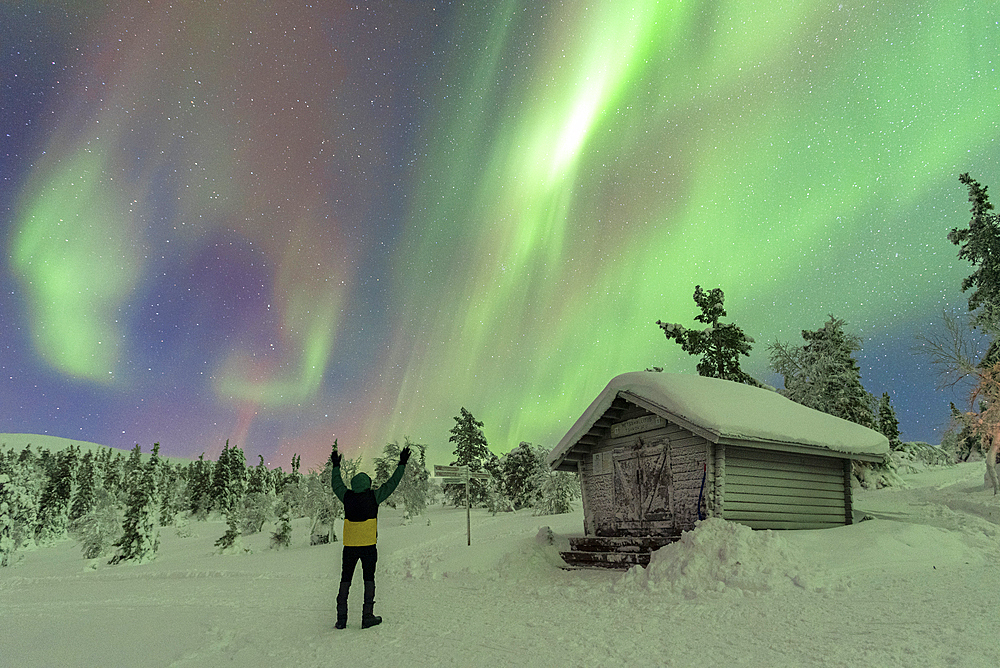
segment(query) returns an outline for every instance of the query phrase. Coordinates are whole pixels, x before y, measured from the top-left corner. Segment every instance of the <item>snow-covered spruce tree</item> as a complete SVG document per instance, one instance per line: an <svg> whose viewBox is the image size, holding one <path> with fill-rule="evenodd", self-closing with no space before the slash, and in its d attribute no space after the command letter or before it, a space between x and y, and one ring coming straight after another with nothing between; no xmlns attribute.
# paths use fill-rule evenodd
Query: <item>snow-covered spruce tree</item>
<svg viewBox="0 0 1000 668"><path fill-rule="evenodd" d="M78 448L71 445L55 454L53 463L49 468L49 479L41 498L39 506L38 524L35 535L36 541L41 545L66 537L70 504L78 460Z"/></svg>
<svg viewBox="0 0 1000 668"><path fill-rule="evenodd" d="M679 324L660 321L656 323L663 331L668 340L672 340L681 345L682 350L692 355L702 355L697 367L698 375L725 379L758 387L762 384L740 369L740 356L748 356L754 342L753 338L746 335L741 328L731 323L719 324L719 318L726 316L723 292L719 287L705 293L699 285L695 287L694 300L702 313L694 318L707 326L703 330L688 329Z"/></svg>
<svg viewBox="0 0 1000 668"><path fill-rule="evenodd" d="M188 510L198 520L205 520L210 512L212 500L211 488L212 468L212 461L206 461L203 452L200 457L189 465L188 482L186 493Z"/></svg>
<svg viewBox="0 0 1000 668"><path fill-rule="evenodd" d="M861 339L844 331L845 322L831 315L823 327L815 331L803 330L804 346L798 346L777 342L770 346L771 368L784 377L783 395L803 405L856 423L874 430L878 428L875 412L876 400L862 385L859 366L852 354L861 348ZM889 457L884 463L853 462L853 474L863 487L883 487L902 483Z"/></svg>
<svg viewBox="0 0 1000 668"><path fill-rule="evenodd" d="M241 529L244 534L253 534L261 531L265 523L272 519L275 497L271 486L269 473L264 464L263 457L259 455L260 459L259 464L251 470L247 485L247 491L242 504L242 524Z"/></svg>
<svg viewBox="0 0 1000 668"><path fill-rule="evenodd" d="M268 493L267 492L271 486L268 471L265 466L263 456L259 454L259 463L251 469L247 482L246 494Z"/></svg>
<svg viewBox="0 0 1000 668"><path fill-rule="evenodd" d="M128 498L123 526L123 534L114 545L118 549L108 564L117 564L123 561L134 561L140 563L152 560L158 548L158 533L156 529L156 518L158 507L158 496L156 486L156 475L158 462L151 457L146 463L131 467L126 483ZM140 449L138 443L133 450L133 455L138 458Z"/></svg>
<svg viewBox="0 0 1000 668"><path fill-rule="evenodd" d="M862 425L872 429L876 428L875 416L872 408L873 398L862 386L859 366L852 354L861 348L861 339L844 331L845 322L831 315L828 321L818 331L802 330L805 345L799 346L776 342L770 346L772 369L784 377L784 396L806 406Z"/></svg>
<svg viewBox="0 0 1000 668"><path fill-rule="evenodd" d="M286 502L282 502L279 507L278 514L278 524L275 531L271 534L270 547L274 549L288 548L290 545L292 532L290 515L291 511L289 504Z"/></svg>
<svg viewBox="0 0 1000 668"><path fill-rule="evenodd" d="M241 504L246 491L248 476L248 468L246 462L245 454L242 449L236 446L231 446L228 460L230 487L230 495L233 500L234 507Z"/></svg>
<svg viewBox="0 0 1000 668"><path fill-rule="evenodd" d="M304 484L306 491L303 512L310 520L310 545L326 544L337 539L334 527L335 518L343 516L343 506L339 499L333 494L331 482L332 470L332 465L328 459L323 469L319 471L311 470L308 475L304 477Z"/></svg>
<svg viewBox="0 0 1000 668"><path fill-rule="evenodd" d="M307 485L299 471L300 459L299 455L293 453L291 473L285 476L279 496L280 502L288 506L290 517L299 517L303 516L307 499L308 489ZM347 471L343 467L347 462L346 457L341 469ZM351 480L348 476L346 480Z"/></svg>
<svg viewBox="0 0 1000 668"><path fill-rule="evenodd" d="M159 523L162 527L174 524L177 514L184 505L184 498L183 471L180 465L173 466L165 463L161 468L160 480L158 484L160 491Z"/></svg>
<svg viewBox="0 0 1000 668"><path fill-rule="evenodd" d="M121 516L116 498L102 487L96 487L93 504L87 513L77 518L70 523L70 533L79 542L85 559L92 559L107 556L110 552L116 538L122 535L122 527Z"/></svg>
<svg viewBox="0 0 1000 668"><path fill-rule="evenodd" d="M83 454L77 477L77 486L69 512L68 518L70 522L78 519L88 513L94 507L97 485L96 470L92 451Z"/></svg>
<svg viewBox="0 0 1000 668"><path fill-rule="evenodd" d="M898 420L892 406L889 394L885 391L878 403L877 418L877 423L878 431L884 435L889 441L890 447L894 450L899 448L902 444L899 435Z"/></svg>
<svg viewBox="0 0 1000 668"><path fill-rule="evenodd" d="M284 485L287 476L280 467L276 467L268 472L269 484L269 489L273 492L276 497L280 497L282 489Z"/></svg>
<svg viewBox="0 0 1000 668"><path fill-rule="evenodd" d="M460 416L453 417L457 424L450 430L449 442L455 443L455 460L451 462L451 466L468 466L471 473L484 470L486 464L493 456L488 447L487 441L483 432L483 423L475 419L471 412L462 406ZM470 501L474 505L485 502L487 497L486 485L474 479L469 485ZM455 506L465 505L465 485L445 485L445 492Z"/></svg>
<svg viewBox="0 0 1000 668"><path fill-rule="evenodd" d="M14 523L13 518L12 505L7 499L7 487L12 485L12 480L8 474L0 472L0 568L6 567L12 562L14 553L16 549L13 537L13 531Z"/></svg>
<svg viewBox="0 0 1000 668"><path fill-rule="evenodd" d="M7 475L7 482L0 484L0 501L7 504L6 515L10 522L5 529L8 540L5 554L8 565L13 562L11 556L15 551L29 546L34 537L37 520L40 496L40 480L44 477L35 467L35 460L33 456L28 458L22 457L18 459L8 458L0 466L0 475Z"/></svg>
<svg viewBox="0 0 1000 668"><path fill-rule="evenodd" d="M212 469L211 491L212 509L226 514L231 510L235 502L232 493L232 487L230 479L231 470L229 464L230 449L228 438Z"/></svg>
<svg viewBox="0 0 1000 668"><path fill-rule="evenodd" d="M135 471L143 466L141 451L137 443L130 451L128 456L124 460L122 466L121 489L121 493L128 495L130 491L128 486L128 482Z"/></svg>
<svg viewBox="0 0 1000 668"><path fill-rule="evenodd" d="M501 457L499 463L500 492L509 500L515 510L527 507L534 507L539 501L541 493L542 474L546 472L544 465L544 451L526 442L521 442L519 446Z"/></svg>
<svg viewBox="0 0 1000 668"><path fill-rule="evenodd" d="M0 452L0 567L12 566L16 561L15 553L27 543L34 531L37 505L36 495L32 495L29 489L31 467L18 461L12 454L5 457Z"/></svg>
<svg viewBox="0 0 1000 668"><path fill-rule="evenodd" d="M406 467L405 473L396 491L384 502L394 508L401 504L404 510L404 520L408 520L422 513L428 504L429 484L429 473L426 468L426 445L411 442L409 437L404 437L404 443L402 447L396 442L387 443L383 450L383 457L375 458L376 486L380 485L386 481L394 471L399 461L399 455L403 448L410 448L412 455Z"/></svg>
<svg viewBox="0 0 1000 668"><path fill-rule="evenodd" d="M572 502L579 497L581 492L579 478L577 473L554 471L546 471L540 474L541 482L541 497L535 506L535 515L561 514L571 512L572 508Z"/></svg>
<svg viewBox="0 0 1000 668"><path fill-rule="evenodd" d="M227 531L215 542L215 546L220 548L220 553L243 551L243 547L241 539L242 535L241 527L242 523L239 509L235 508L227 513Z"/></svg>
<svg viewBox="0 0 1000 668"><path fill-rule="evenodd" d="M973 289L968 301L968 310L974 314L973 326L981 329L987 333L993 332L1000 317L1000 215L993 213L994 207L990 202L986 186L982 186L965 172L958 178L968 189L972 216L967 228L953 228L948 235L948 240L960 247L958 257L969 261L976 269L962 281L961 288L963 292ZM996 362L988 353L983 361L989 364ZM995 343L997 338L991 335L991 340Z"/></svg>
<svg viewBox="0 0 1000 668"><path fill-rule="evenodd" d="M124 477L124 471L125 459L120 452L112 452L112 448L108 448L101 451L98 457L98 463L99 477L101 481L101 486L110 494L117 499L122 499L125 495L122 489Z"/></svg>

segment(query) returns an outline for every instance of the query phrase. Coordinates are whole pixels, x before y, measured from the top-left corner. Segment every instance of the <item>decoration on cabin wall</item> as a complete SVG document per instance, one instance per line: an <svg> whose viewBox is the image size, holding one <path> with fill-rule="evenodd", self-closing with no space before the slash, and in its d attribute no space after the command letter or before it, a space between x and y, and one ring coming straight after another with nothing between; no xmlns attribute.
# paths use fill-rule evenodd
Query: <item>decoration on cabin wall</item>
<svg viewBox="0 0 1000 668"><path fill-rule="evenodd" d="M658 429L666 426L666 420L660 416L654 415L648 415L636 418L612 425L611 430L611 437L616 438L647 431Z"/></svg>
<svg viewBox="0 0 1000 668"><path fill-rule="evenodd" d="M595 475L609 474L614 472L613 453L609 451L603 451L594 453L593 457L592 474Z"/></svg>
<svg viewBox="0 0 1000 668"><path fill-rule="evenodd" d="M613 454L614 470L614 519L620 530L635 535L646 535L659 529L666 529L673 526L674 512L670 449L670 439L663 439L661 444L648 448L640 438L630 447L616 449Z"/></svg>

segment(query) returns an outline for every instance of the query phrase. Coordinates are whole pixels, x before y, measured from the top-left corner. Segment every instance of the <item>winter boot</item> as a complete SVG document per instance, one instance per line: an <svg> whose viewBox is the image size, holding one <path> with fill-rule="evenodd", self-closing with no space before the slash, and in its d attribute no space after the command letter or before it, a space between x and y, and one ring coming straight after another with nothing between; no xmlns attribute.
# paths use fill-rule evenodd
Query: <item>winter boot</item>
<svg viewBox="0 0 1000 668"><path fill-rule="evenodd" d="M337 598L337 620L335 626L336 629L346 629L348 608L348 598L351 582L341 582L339 592Z"/></svg>
<svg viewBox="0 0 1000 668"><path fill-rule="evenodd" d="M374 581L364 581L364 597L362 617L362 628L365 629L382 623L382 618L373 614L375 587Z"/></svg>

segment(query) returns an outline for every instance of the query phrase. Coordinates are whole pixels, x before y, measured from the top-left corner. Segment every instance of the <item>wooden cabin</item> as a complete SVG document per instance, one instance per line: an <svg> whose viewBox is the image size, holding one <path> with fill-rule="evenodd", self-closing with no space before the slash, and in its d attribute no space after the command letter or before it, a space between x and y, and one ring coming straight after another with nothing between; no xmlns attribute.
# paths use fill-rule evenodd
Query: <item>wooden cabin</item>
<svg viewBox="0 0 1000 668"><path fill-rule="evenodd" d="M624 567L648 563L650 552L673 540L704 517L719 517L760 529L816 529L852 523L851 460L881 461L889 455L888 439L869 428L799 405L774 391L718 379L686 374L635 372L614 377L550 454L548 462L552 470L580 472L584 515L584 537L571 538L572 551L562 554L569 564Z"/></svg>

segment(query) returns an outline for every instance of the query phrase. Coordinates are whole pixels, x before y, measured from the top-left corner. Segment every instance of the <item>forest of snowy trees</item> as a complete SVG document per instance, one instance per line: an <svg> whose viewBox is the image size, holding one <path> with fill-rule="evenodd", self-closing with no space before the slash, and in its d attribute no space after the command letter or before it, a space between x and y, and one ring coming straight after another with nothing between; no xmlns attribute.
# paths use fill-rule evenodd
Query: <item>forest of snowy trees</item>
<svg viewBox="0 0 1000 668"><path fill-rule="evenodd" d="M292 519L309 518L310 545L337 541L335 521L343 516L342 504L331 491L331 465L301 473L299 455L292 457L290 471L267 468L261 455L257 464L247 464L243 450L227 443L215 462L203 455L191 462L168 462L160 456L158 443L145 455L137 444L128 454L108 447L85 451L74 445L54 452L25 446L21 451L0 448L0 567L16 563L18 550L72 538L79 543L84 559L108 559L110 564L151 561L157 553L159 528L172 526L182 535L191 533L190 523L224 517L227 531L215 542L221 553L244 550L241 537L272 528L270 545L277 550L290 544ZM571 500L579 493L574 474L553 474L544 467L545 450L524 444L502 458L490 454L494 476L477 504L497 509L533 508L540 514L569 512ZM419 515L435 495L426 464L426 446L405 440L404 446L390 442L374 461L374 486L382 484L392 472L402 446L414 452L403 479L386 505L404 508L404 521ZM342 473L348 481L362 467L361 455L342 462Z"/></svg>

